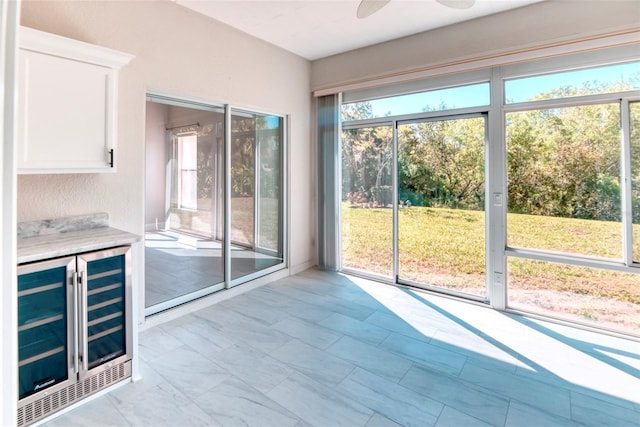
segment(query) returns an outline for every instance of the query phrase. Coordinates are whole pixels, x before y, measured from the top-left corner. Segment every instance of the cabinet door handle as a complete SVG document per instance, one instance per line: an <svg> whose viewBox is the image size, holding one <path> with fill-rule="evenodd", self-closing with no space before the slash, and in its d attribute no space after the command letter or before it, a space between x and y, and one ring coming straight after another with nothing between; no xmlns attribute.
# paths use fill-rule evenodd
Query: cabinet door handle
<svg viewBox="0 0 640 427"><path fill-rule="evenodd" d="M114 166L114 149L110 149L109 152L109 164L112 169Z"/></svg>
<svg viewBox="0 0 640 427"><path fill-rule="evenodd" d="M78 273L73 271L73 281L72 285L73 295L73 368L74 374L78 374L79 370L79 317L80 313L78 303L79 305L78 290Z"/></svg>

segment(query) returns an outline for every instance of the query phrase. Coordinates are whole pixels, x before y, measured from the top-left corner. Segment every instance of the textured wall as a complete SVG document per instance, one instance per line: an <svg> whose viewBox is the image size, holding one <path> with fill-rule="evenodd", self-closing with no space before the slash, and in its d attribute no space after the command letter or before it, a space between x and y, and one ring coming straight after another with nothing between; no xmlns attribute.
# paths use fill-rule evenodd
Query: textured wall
<svg viewBox="0 0 640 427"><path fill-rule="evenodd" d="M145 176L145 95L148 88L168 93L218 103L230 103L235 106L291 116L290 155L292 168L291 193L291 267L304 266L313 260L311 217L313 178L309 173L313 161L310 140L310 65L308 61L168 1L65 1L47 2L24 1L22 8L22 25L133 54L136 58L120 72L118 128L118 170L116 174L20 176L18 180L18 221L24 221L103 211L109 213L113 226L139 234L144 232Z"/></svg>

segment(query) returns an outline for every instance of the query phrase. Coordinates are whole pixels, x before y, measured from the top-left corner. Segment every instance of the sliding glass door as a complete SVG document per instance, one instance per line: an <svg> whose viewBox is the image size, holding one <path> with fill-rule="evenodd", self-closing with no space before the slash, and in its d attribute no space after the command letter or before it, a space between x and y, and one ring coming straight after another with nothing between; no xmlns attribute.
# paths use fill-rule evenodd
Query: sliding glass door
<svg viewBox="0 0 640 427"><path fill-rule="evenodd" d="M173 301L183 301L191 295L200 295L223 287L224 277L224 232L223 225L224 203L225 113L223 108L181 103L147 101L146 169L145 298L145 306L163 308L171 305Z"/></svg>
<svg viewBox="0 0 640 427"><path fill-rule="evenodd" d="M283 262L282 219L282 162L283 118L276 116L265 115L233 110L231 120L231 216L230 220L231 242L231 279L247 276L279 264Z"/></svg>
<svg viewBox="0 0 640 427"><path fill-rule="evenodd" d="M482 300L486 299L485 254L485 166L486 116L481 114L460 116L446 116L407 121L397 121L367 126L344 126L342 134L341 243L343 269L384 278L406 284L460 294Z"/></svg>
<svg viewBox="0 0 640 427"><path fill-rule="evenodd" d="M486 128L485 117L449 118L398 124L398 280L420 286L473 295L483 299L486 294L485 261L485 217L484 213L485 193L484 181Z"/></svg>
<svg viewBox="0 0 640 427"><path fill-rule="evenodd" d="M342 267L367 272L391 278L393 274L393 158L393 129L391 124L343 130L342 139L342 180L341 205Z"/></svg>
<svg viewBox="0 0 640 427"><path fill-rule="evenodd" d="M261 114L232 109L228 106L214 106L151 95L147 103L146 166L145 301L147 314L152 314L222 289L240 284L284 266L284 117Z"/></svg>

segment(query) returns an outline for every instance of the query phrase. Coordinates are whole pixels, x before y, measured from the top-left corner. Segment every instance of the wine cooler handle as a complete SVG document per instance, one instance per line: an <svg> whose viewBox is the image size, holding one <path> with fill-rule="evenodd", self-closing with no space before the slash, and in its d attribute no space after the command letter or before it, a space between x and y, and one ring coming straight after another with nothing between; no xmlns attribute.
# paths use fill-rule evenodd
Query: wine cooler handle
<svg viewBox="0 0 640 427"><path fill-rule="evenodd" d="M73 370L74 374L79 374L79 320L80 312L78 294L78 273L74 271L73 276L73 281L72 285L73 295L73 344Z"/></svg>
<svg viewBox="0 0 640 427"><path fill-rule="evenodd" d="M88 294L88 286L85 271L80 271L80 287L81 293L79 300L81 309L80 313L81 319L80 331L82 356L81 358L83 371L87 372L88 368Z"/></svg>

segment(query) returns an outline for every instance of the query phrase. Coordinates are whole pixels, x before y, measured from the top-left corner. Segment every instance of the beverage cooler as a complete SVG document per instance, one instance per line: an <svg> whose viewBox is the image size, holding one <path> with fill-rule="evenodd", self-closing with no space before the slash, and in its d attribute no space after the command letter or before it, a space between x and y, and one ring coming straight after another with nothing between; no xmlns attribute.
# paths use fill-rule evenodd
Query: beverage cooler
<svg viewBox="0 0 640 427"><path fill-rule="evenodd" d="M126 246L18 266L18 381L19 385L18 426L27 425L104 388L131 376L131 296L130 247Z"/></svg>

